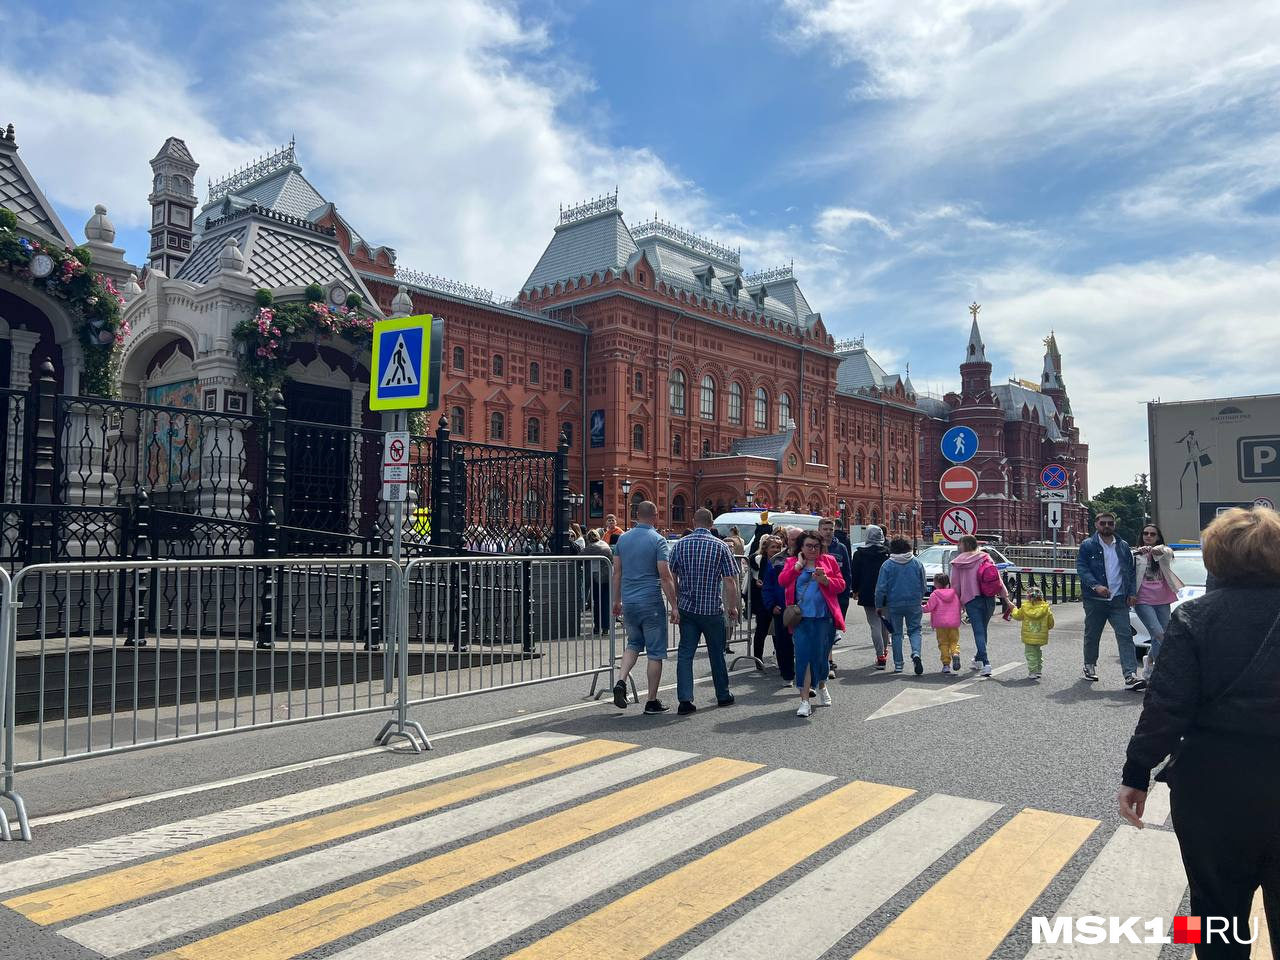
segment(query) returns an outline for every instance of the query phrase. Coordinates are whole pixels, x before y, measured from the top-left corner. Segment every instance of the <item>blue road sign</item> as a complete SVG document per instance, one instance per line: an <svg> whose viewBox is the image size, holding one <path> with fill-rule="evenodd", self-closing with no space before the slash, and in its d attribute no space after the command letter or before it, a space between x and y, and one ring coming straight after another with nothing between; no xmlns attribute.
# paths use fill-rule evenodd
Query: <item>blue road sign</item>
<svg viewBox="0 0 1280 960"><path fill-rule="evenodd" d="M978 447L978 437L974 430L966 426L956 426L947 430L942 437L940 448L944 457L952 463L965 463L976 455Z"/></svg>
<svg viewBox="0 0 1280 960"><path fill-rule="evenodd" d="M374 327L372 352L370 410L409 409L427 407L431 393L431 359L433 318L429 315L378 321Z"/></svg>
<svg viewBox="0 0 1280 960"><path fill-rule="evenodd" d="M1043 467L1040 477L1042 486L1049 489L1060 489L1066 486L1068 482L1067 470L1062 465L1054 463Z"/></svg>

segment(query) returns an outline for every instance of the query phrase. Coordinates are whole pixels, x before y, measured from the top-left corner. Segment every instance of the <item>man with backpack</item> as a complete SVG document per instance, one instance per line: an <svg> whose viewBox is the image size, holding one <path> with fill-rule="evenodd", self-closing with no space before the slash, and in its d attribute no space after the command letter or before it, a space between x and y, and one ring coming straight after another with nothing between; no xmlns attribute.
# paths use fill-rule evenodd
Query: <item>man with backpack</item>
<svg viewBox="0 0 1280 960"><path fill-rule="evenodd" d="M950 574L953 588L957 592L969 619L975 642L976 652L971 669L979 672L982 677L991 677L991 666L987 648L988 628L995 609L996 597L1000 598L1003 609L1008 610L1012 602L1006 586L993 560L980 549L976 538L968 534L960 539L960 551L952 558Z"/></svg>

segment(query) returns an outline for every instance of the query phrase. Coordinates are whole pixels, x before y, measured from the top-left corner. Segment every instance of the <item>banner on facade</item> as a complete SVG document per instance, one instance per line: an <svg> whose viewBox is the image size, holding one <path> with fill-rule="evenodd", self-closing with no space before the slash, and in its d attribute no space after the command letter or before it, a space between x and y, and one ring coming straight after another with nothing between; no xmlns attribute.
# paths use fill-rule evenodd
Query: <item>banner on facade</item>
<svg viewBox="0 0 1280 960"><path fill-rule="evenodd" d="M603 448L605 445L605 410L592 410L590 417L590 448Z"/></svg>

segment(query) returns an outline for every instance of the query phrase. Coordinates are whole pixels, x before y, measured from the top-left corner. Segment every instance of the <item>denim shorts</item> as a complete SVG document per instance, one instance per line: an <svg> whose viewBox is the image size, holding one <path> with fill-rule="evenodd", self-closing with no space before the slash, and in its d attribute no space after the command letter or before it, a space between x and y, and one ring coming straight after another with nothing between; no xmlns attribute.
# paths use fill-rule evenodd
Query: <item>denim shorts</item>
<svg viewBox="0 0 1280 960"><path fill-rule="evenodd" d="M644 651L649 660L666 660L668 641L667 611L661 603L655 606L647 605L624 605L623 610L624 625L627 637L627 648L638 653Z"/></svg>

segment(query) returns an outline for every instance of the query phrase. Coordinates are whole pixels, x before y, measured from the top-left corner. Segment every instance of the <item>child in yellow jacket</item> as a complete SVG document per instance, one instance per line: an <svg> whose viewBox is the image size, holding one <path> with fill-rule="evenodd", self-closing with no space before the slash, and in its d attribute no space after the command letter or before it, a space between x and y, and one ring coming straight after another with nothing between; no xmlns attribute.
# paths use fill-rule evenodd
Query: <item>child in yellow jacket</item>
<svg viewBox="0 0 1280 960"><path fill-rule="evenodd" d="M1028 591L1027 601L1015 608L1012 614L1015 619L1022 621L1021 635L1030 679L1039 680L1042 674L1042 647L1047 644L1050 630L1054 627L1055 623L1051 608L1045 601L1040 589L1033 587Z"/></svg>

